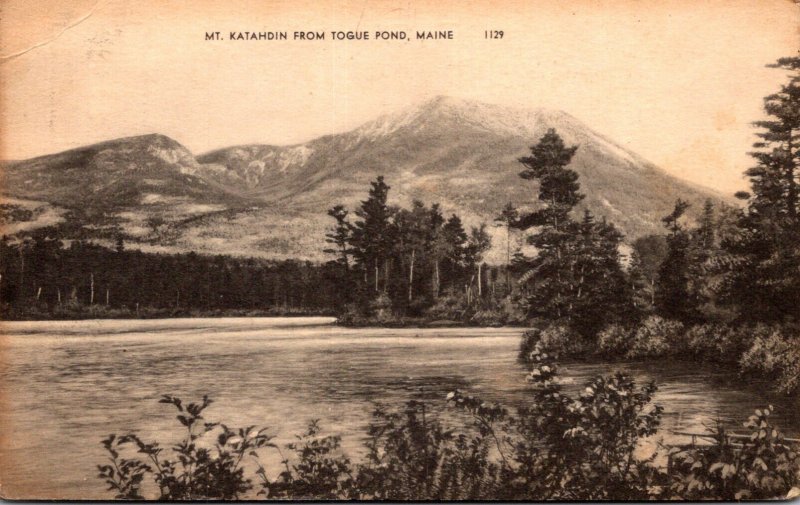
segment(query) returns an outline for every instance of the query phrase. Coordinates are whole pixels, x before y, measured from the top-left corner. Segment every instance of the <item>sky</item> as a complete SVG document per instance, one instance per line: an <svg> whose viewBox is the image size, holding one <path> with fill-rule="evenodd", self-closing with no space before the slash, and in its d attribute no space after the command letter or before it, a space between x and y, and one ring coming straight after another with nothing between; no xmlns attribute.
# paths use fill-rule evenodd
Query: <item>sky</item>
<svg viewBox="0 0 800 505"><path fill-rule="evenodd" d="M763 96L778 90L786 74L764 65L800 49L800 10L790 0L444 1L262 1L68 0L3 0L0 4L0 158L23 159L114 138L158 132L176 139L196 154L226 146L252 143L293 144L326 134L347 131L383 113L398 110L439 94L513 106L561 109L676 176L728 193L747 187L741 173L753 163L746 153L755 139L751 122L763 118ZM376 30L406 31L413 38L417 30L453 30L453 40L374 41ZM210 31L219 31L226 40L230 31L287 31L290 41L203 40ZM368 31L373 40L330 41L331 30ZM294 31L326 31L326 41L292 40ZM503 39L485 39L484 30L503 30Z"/></svg>

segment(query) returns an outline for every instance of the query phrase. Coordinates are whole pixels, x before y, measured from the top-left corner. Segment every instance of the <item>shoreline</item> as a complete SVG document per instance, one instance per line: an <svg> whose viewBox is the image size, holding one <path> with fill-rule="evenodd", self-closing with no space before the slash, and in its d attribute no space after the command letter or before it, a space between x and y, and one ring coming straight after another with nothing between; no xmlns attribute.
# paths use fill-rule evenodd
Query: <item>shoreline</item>
<svg viewBox="0 0 800 505"><path fill-rule="evenodd" d="M289 311L251 310L239 309L206 311L177 309L142 309L138 312L125 309L105 309L93 311L69 312L70 311L42 314L16 314L0 316L0 322L69 321L92 320L143 320L166 319L210 319L233 318L267 318L272 317L279 318L326 317L336 317L334 313L321 311Z"/></svg>

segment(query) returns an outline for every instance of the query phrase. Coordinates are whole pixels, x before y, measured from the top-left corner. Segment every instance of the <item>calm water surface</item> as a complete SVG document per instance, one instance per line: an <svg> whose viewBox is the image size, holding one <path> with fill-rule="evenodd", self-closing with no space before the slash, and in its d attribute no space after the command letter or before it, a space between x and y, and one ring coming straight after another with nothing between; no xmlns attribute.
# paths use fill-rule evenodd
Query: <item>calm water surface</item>
<svg viewBox="0 0 800 505"><path fill-rule="evenodd" d="M331 326L328 318L234 318L226 319L119 320L0 323L0 471L4 496L32 498L110 498L102 482L96 478L96 465L106 458L99 441L110 433L137 432L146 439L175 440L178 425L170 408L157 402L162 393L194 401L207 394L215 400L205 417L234 426L269 426L279 442L288 442L314 418L319 418L326 433L342 434L347 453L357 456L362 435L376 403L397 407L410 398L429 398L438 404L455 387L495 400L513 404L526 400L525 370L515 362L521 329L350 329ZM562 369L567 388L579 388L590 376L624 369L642 380L655 379L660 387L655 400L665 407L664 428L698 431L715 418L740 424L753 409L771 403L777 408L776 419L788 434L800 433L800 404L768 392L767 384L742 385L731 371L684 362L642 363L564 363Z"/></svg>

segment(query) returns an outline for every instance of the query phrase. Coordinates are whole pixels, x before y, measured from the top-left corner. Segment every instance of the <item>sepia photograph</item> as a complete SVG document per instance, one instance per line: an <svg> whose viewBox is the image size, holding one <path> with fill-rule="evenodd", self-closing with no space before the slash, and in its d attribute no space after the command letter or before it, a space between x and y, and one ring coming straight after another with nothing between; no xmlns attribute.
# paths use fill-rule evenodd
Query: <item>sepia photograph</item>
<svg viewBox="0 0 800 505"><path fill-rule="evenodd" d="M800 3L790 0L227 0L0 0L0 498L7 500L593 501L686 501L797 500L800 495Z"/></svg>

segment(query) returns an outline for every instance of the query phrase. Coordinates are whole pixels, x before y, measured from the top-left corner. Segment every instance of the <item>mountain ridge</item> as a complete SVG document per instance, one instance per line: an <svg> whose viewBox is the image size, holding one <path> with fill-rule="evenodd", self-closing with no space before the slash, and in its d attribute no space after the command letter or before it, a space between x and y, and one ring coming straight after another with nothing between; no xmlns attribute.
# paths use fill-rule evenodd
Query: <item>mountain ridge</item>
<svg viewBox="0 0 800 505"><path fill-rule="evenodd" d="M630 240L645 234L662 232L660 218L668 212L678 195L694 204L691 213L699 211L704 199L727 200L717 192L676 178L563 111L541 108L519 108L441 96L395 112L384 114L353 129L292 145L246 144L217 149L195 156L179 142L160 134L127 137L26 160L4 163L3 186L6 195L68 207L87 207L102 215L102 223L78 219L73 225L107 230L93 234L108 237L110 228L121 229L128 239L146 245L202 252L321 259L328 207L341 203L353 208L364 198L371 180L382 174L390 185L390 203L407 206L414 199L440 203L445 211L460 213L467 224L491 223L499 210L509 201L523 207L536 207L535 184L520 180L518 159L550 128L555 128L568 145L579 145L571 166L580 174L581 191L587 196L581 206L616 223ZM159 229L151 226L154 217L167 222Z"/></svg>

